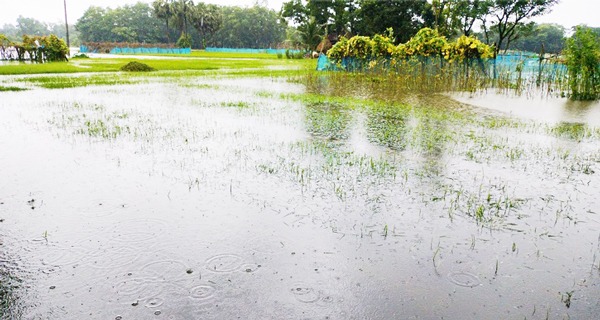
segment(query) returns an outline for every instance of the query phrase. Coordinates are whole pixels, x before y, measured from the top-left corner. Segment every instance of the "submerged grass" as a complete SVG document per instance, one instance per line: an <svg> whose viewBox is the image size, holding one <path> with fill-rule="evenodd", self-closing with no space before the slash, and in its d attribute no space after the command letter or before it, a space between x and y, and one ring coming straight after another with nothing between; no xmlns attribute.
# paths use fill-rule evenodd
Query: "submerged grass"
<svg viewBox="0 0 600 320"><path fill-rule="evenodd" d="M140 81L135 81L131 78L123 75L117 77L110 75L92 75L88 76L71 76L67 77L63 76L49 76L29 77L20 79L17 81L32 83L43 88L50 89L57 89L81 87L96 85L119 85L136 83Z"/></svg>
<svg viewBox="0 0 600 320"><path fill-rule="evenodd" d="M14 92L21 91L25 91L29 89L19 87L11 86L0 86L0 92L5 92L10 91Z"/></svg>

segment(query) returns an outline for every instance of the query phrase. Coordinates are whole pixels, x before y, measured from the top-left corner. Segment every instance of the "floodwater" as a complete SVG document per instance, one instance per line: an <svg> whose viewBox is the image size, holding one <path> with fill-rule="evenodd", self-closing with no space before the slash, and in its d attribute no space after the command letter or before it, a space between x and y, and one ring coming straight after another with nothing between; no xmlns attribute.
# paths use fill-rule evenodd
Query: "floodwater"
<svg viewBox="0 0 600 320"><path fill-rule="evenodd" d="M479 93L467 93L453 94L452 97L458 101L479 107L497 111L520 118L524 118L532 120L554 123L566 122L588 124L596 126L600 126L600 101L573 101L566 98L562 98L552 97L538 93L528 94L511 94L492 92L481 92Z"/></svg>
<svg viewBox="0 0 600 320"><path fill-rule="evenodd" d="M412 109L346 107L339 103L293 99L313 89L281 79L207 78L198 77L177 81L156 79L144 84L0 93L0 238L3 253L0 267L20 284L10 295L4 318L43 319L561 319L594 319L600 312L600 139L593 134L580 139L556 135L534 121L525 126L488 127L489 113L470 108L466 119L443 118L444 111L431 115Z"/></svg>

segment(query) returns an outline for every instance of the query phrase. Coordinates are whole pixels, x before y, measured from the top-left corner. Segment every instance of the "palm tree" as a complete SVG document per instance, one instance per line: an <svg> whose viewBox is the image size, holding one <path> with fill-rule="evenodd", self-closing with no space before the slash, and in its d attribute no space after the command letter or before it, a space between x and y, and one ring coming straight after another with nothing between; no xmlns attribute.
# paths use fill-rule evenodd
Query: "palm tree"
<svg viewBox="0 0 600 320"><path fill-rule="evenodd" d="M206 4L201 2L196 5L195 14L192 21L193 25L202 37L203 45L204 47L205 43L206 34L210 34L215 32L221 27L223 18L222 13L219 7L211 4Z"/></svg>
<svg viewBox="0 0 600 320"><path fill-rule="evenodd" d="M321 41L323 37L321 34L322 26L317 23L315 17L311 17L308 21L302 25L298 27L301 42L307 49L311 50L315 50Z"/></svg>
<svg viewBox="0 0 600 320"><path fill-rule="evenodd" d="M194 4L192 0L181 0L173 4L174 18L175 23L179 29L181 34L187 34L188 26L188 21L192 21L194 16L195 9Z"/></svg>
<svg viewBox="0 0 600 320"><path fill-rule="evenodd" d="M153 7L155 16L160 19L165 19L166 25L166 30L167 42L170 43L169 28L169 21L173 16L174 13L172 0L155 0L153 3Z"/></svg>

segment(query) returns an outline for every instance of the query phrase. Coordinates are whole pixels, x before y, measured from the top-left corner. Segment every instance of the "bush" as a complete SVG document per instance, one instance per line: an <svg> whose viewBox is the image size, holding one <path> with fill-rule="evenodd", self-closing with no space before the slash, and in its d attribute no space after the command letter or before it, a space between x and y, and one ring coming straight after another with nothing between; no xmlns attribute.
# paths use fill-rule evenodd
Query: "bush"
<svg viewBox="0 0 600 320"><path fill-rule="evenodd" d="M339 63L343 60L342 59L348 56L348 39L342 36L335 45L332 46L332 47L327 53L328 58L335 63Z"/></svg>
<svg viewBox="0 0 600 320"><path fill-rule="evenodd" d="M132 61L120 68L121 71L134 72L146 72L155 71L157 70L145 64L136 61Z"/></svg>
<svg viewBox="0 0 600 320"><path fill-rule="evenodd" d="M572 37L567 40L566 45L565 55L568 71L569 81L569 85L571 93L570 98L574 100L594 100L600 98L600 38L590 28L578 26Z"/></svg>
<svg viewBox="0 0 600 320"><path fill-rule="evenodd" d="M462 35L453 43L449 43L444 53L446 59L452 61L457 60L462 61L466 59L485 59L493 57L494 51L492 47L485 44L476 38L472 36L468 36Z"/></svg>
<svg viewBox="0 0 600 320"><path fill-rule="evenodd" d="M373 41L369 37L363 36L355 36L348 40L348 46L347 48L348 52L348 56L353 57L360 59L367 59L371 57L373 49Z"/></svg>
<svg viewBox="0 0 600 320"><path fill-rule="evenodd" d="M41 43L43 47L42 51L47 61L66 61L69 54L69 49L66 44L63 40L58 38L57 36L53 34L47 37L43 37Z"/></svg>
<svg viewBox="0 0 600 320"><path fill-rule="evenodd" d="M404 50L408 56L420 56L424 57L435 56L442 56L448 44L447 40L444 36L440 36L437 30L427 28L423 28L404 45Z"/></svg>
<svg viewBox="0 0 600 320"><path fill-rule="evenodd" d="M89 59L89 56L84 53L79 53L72 56L72 59Z"/></svg>
<svg viewBox="0 0 600 320"><path fill-rule="evenodd" d="M389 37L377 34L378 35L373 36L372 41L372 51L371 55L375 57L391 57L395 49L393 42Z"/></svg>

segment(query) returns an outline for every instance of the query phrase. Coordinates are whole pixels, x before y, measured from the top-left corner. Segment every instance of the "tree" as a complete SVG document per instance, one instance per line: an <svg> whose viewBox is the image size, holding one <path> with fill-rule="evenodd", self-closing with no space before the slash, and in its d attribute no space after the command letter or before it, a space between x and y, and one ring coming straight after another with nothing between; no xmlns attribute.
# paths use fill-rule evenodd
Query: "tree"
<svg viewBox="0 0 600 320"><path fill-rule="evenodd" d="M357 0L309 0L305 1L299 0L291 0L283 4L281 12L281 16L288 19L292 22L298 25L303 25L308 23L311 18L315 19L316 24L326 28L328 32L337 35L342 35L353 30L354 20L354 16L357 9Z"/></svg>
<svg viewBox="0 0 600 320"><path fill-rule="evenodd" d="M309 14L308 10L301 0L293 0L283 3L281 11L281 17L290 19L294 23L299 25L304 23L308 20Z"/></svg>
<svg viewBox="0 0 600 320"><path fill-rule="evenodd" d="M435 18L435 24L438 29L443 35L450 36L455 35L457 31L468 37L472 34L472 31L476 21L480 20L483 16L487 14L492 3L490 0L433 0L432 5Z"/></svg>
<svg viewBox="0 0 600 320"><path fill-rule="evenodd" d="M193 19L193 24L195 28L198 32L202 38L203 47L205 44L206 36L212 34L218 30L222 26L223 20L222 12L218 6L210 4L205 4L201 2L196 5L195 12Z"/></svg>
<svg viewBox="0 0 600 320"><path fill-rule="evenodd" d="M152 5L154 10L153 12L155 16L159 19L164 19L166 26L166 34L167 42L170 43L169 26L169 20L171 20L173 16L173 5L172 0L155 0Z"/></svg>
<svg viewBox="0 0 600 320"><path fill-rule="evenodd" d="M497 55L501 49L507 50L513 40L517 39L523 31L527 31L531 26L524 23L527 19L547 13L560 0L489 0L489 9L488 14L480 17L487 44L493 43L489 36L491 31L495 31L497 36L493 42L495 49L495 55Z"/></svg>
<svg viewBox="0 0 600 320"><path fill-rule="evenodd" d="M153 43L161 41L160 21L152 15L153 9L147 4L140 2L132 6L127 5L113 9L96 7L90 7L76 23L76 28L80 33L81 41L86 42L144 42Z"/></svg>
<svg viewBox="0 0 600 320"><path fill-rule="evenodd" d="M111 30L112 24L106 18L106 9L100 7L92 6L86 10L81 18L77 22L75 26L80 33L81 42L89 42L112 41Z"/></svg>
<svg viewBox="0 0 600 320"><path fill-rule="evenodd" d="M359 3L359 8L356 14L357 33L369 36L377 34L384 34L389 27L393 28L393 34L397 37L396 42L406 42L422 28L432 25L434 19L431 5L425 0L361 0Z"/></svg>
<svg viewBox="0 0 600 320"><path fill-rule="evenodd" d="M264 48L275 47L285 39L285 32L287 25L281 21L280 16L277 12L262 6L256 5L250 8L230 7L222 7L222 27L212 34L207 37L207 45L222 47L239 48Z"/></svg>
<svg viewBox="0 0 600 320"><path fill-rule="evenodd" d="M179 0L173 4L174 15L173 16L174 22L181 34L188 34L188 23L192 21L194 17L195 11L194 4L192 0Z"/></svg>
<svg viewBox="0 0 600 320"><path fill-rule="evenodd" d="M565 35L565 28L556 24L540 24L538 25L534 25L532 32L530 34L515 40L513 43L513 48L517 50L540 53L540 52L556 54L560 53L564 49Z"/></svg>
<svg viewBox="0 0 600 320"><path fill-rule="evenodd" d="M577 26L575 32L572 37L567 40L565 54L569 77L569 85L571 92L571 99L578 100L592 100L600 98L600 38L591 29L584 26Z"/></svg>
<svg viewBox="0 0 600 320"><path fill-rule="evenodd" d="M321 32L322 28L316 21L315 17L311 17L311 19L298 28L301 43L304 47L304 48L312 51L316 49L323 37Z"/></svg>
<svg viewBox="0 0 600 320"><path fill-rule="evenodd" d="M20 35L28 35L43 36L49 34L49 29L47 25L39 21L32 18L26 18L20 15L17 19L17 28Z"/></svg>

